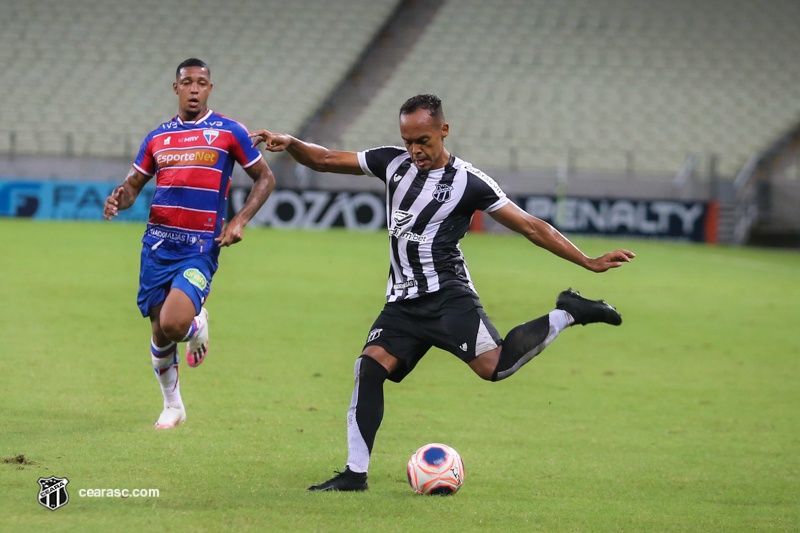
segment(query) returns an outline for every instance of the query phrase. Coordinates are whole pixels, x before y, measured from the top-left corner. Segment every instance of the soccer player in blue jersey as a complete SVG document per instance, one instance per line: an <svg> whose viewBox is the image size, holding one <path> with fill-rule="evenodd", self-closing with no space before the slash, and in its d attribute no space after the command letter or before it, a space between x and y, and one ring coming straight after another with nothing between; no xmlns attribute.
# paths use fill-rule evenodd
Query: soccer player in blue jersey
<svg viewBox="0 0 800 533"><path fill-rule="evenodd" d="M360 152L336 151L286 135L260 130L251 135L255 144L262 142L272 152L287 151L296 161L317 171L378 177L385 184L390 252L390 267L385 306L372 326L354 370L355 384L347 417L348 455L345 469L329 480L308 489L312 491L367 491L367 472L374 441L384 413L384 381L401 382L433 345L453 353L484 380L496 381L508 378L547 347L566 328L576 324L605 323L620 326L622 319L615 309L601 300L588 300L569 288L557 295L555 310L512 328L503 339L484 312L458 244L467 231L475 210L485 211L499 223L525 236L529 241L563 259L594 272L604 272L629 262L635 255L624 248L589 258L551 225L525 212L511 201L494 180L469 163L451 154L443 143L449 132L440 99L434 95L416 95L403 104L398 115L403 147L379 147Z"/></svg>
<svg viewBox="0 0 800 533"><path fill-rule="evenodd" d="M220 249L242 240L244 227L264 203L275 186L274 176L259 151L252 147L245 125L209 109L206 104L213 87L209 67L200 59L190 58L178 65L173 89L178 98L178 114L146 135L130 171L123 182L105 201L104 217L110 220L132 205L148 181L155 175L156 185L142 247L137 304L143 316L149 317L151 324L151 358L163 397L163 410L154 427L161 429L172 428L186 420L186 413L179 387L177 343L186 341L186 361L192 367L200 365L208 354L209 335L208 312L204 305L210 291L212 278L218 267ZM241 209L226 224L225 217L230 180L235 163L240 164L255 184Z"/></svg>

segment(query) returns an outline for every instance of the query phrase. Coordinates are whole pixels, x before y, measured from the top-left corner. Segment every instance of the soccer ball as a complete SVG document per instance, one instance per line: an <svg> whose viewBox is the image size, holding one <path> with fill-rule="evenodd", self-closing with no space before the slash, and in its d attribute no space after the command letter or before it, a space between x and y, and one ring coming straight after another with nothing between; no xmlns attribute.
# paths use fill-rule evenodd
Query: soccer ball
<svg viewBox="0 0 800 533"><path fill-rule="evenodd" d="M432 495L430 494L449 495L456 494L464 480L464 467L463 462L458 452L450 446L439 443L430 443L419 448L409 459L407 468L408 482L417 494Z"/></svg>

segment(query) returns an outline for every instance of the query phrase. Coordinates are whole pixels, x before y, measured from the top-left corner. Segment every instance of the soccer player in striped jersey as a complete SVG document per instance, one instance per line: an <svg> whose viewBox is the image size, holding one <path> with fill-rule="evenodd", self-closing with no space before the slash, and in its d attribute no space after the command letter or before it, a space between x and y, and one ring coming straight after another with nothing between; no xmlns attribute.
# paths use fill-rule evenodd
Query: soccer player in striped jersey
<svg viewBox="0 0 800 533"><path fill-rule="evenodd" d="M565 329L573 324L606 323L619 326L622 317L605 301L585 299L569 288L557 295L555 310L513 328L502 338L485 314L458 243L466 233L475 210L485 211L498 222L559 257L596 273L623 265L635 257L631 251L620 249L590 258L548 223L529 214L510 201L495 181L469 163L450 154L443 144L449 132L439 97L420 94L403 103L399 113L399 127L405 147L379 147L360 152L337 151L262 129L251 135L255 146L264 141L267 151L287 151L296 161L317 171L378 177L384 182L390 253L390 270L386 293L386 304L369 331L362 353L355 363L355 385L347 417L348 457L345 469L328 481L308 488L313 491L359 491L367 489L367 472L374 440L383 417L384 403L383 384L387 379L400 383L433 345L455 354L484 380L497 381L509 377L551 343Z"/></svg>
<svg viewBox="0 0 800 533"><path fill-rule="evenodd" d="M199 59L189 58L177 67L173 89L178 98L178 114L146 135L130 171L123 182L105 201L104 217L109 220L133 204L147 182L155 175L156 180L147 227L143 236L137 304L143 316L150 318L152 335L150 345L152 362L163 395L163 409L155 425L159 429L172 428L186 420L186 413L179 387L177 343L186 341L186 361L191 368L200 365L208 354L209 337L208 312L204 305L210 291L212 277L217 269L220 249L242 240L244 227L264 203L275 186L274 176L260 152L252 146L245 125L208 109L207 102L213 87L209 67ZM235 163L240 164L255 183L243 207L226 223L225 219L231 176Z"/></svg>

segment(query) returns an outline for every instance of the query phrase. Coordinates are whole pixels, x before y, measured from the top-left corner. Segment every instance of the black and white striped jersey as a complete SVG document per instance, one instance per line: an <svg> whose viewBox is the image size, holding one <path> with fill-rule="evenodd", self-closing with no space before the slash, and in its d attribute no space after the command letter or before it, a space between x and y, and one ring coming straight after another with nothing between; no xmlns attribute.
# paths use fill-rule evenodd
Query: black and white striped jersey
<svg viewBox="0 0 800 533"><path fill-rule="evenodd" d="M386 214L390 240L390 267L386 293L388 302L414 298L453 285L467 286L472 292L476 293L458 242L467 232L475 210L493 212L510 202L505 194L494 180L467 162L452 156L445 167L425 173L420 173L405 149L400 147L379 147L357 153L360 166L367 175L377 177L386 183Z"/></svg>

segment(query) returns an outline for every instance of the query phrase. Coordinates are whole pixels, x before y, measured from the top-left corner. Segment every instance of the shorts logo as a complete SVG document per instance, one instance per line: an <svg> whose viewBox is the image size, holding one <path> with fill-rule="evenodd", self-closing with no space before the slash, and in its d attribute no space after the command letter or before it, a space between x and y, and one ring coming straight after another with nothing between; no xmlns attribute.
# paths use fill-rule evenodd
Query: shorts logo
<svg viewBox="0 0 800 533"><path fill-rule="evenodd" d="M370 332L368 336L367 342L372 342L377 339L381 335L382 331L382 328L377 328L370 331Z"/></svg>
<svg viewBox="0 0 800 533"><path fill-rule="evenodd" d="M453 188L451 185L439 183L436 187L432 193L433 198L439 202L444 203L450 200L452 194Z"/></svg>
<svg viewBox="0 0 800 533"><path fill-rule="evenodd" d="M459 347L461 350L466 352L468 348L468 347L467 343L462 343Z"/></svg>
<svg viewBox="0 0 800 533"><path fill-rule="evenodd" d="M69 500L69 496L66 490L66 486L70 481L66 478L59 478L52 476L48 478L39 478L38 481L40 488L38 495L38 500L41 505L53 511L67 504Z"/></svg>
<svg viewBox="0 0 800 533"><path fill-rule="evenodd" d="M198 269L194 268L190 268L183 272L183 276L193 285L197 287L201 290L205 290L207 286L207 282L206 278Z"/></svg>

